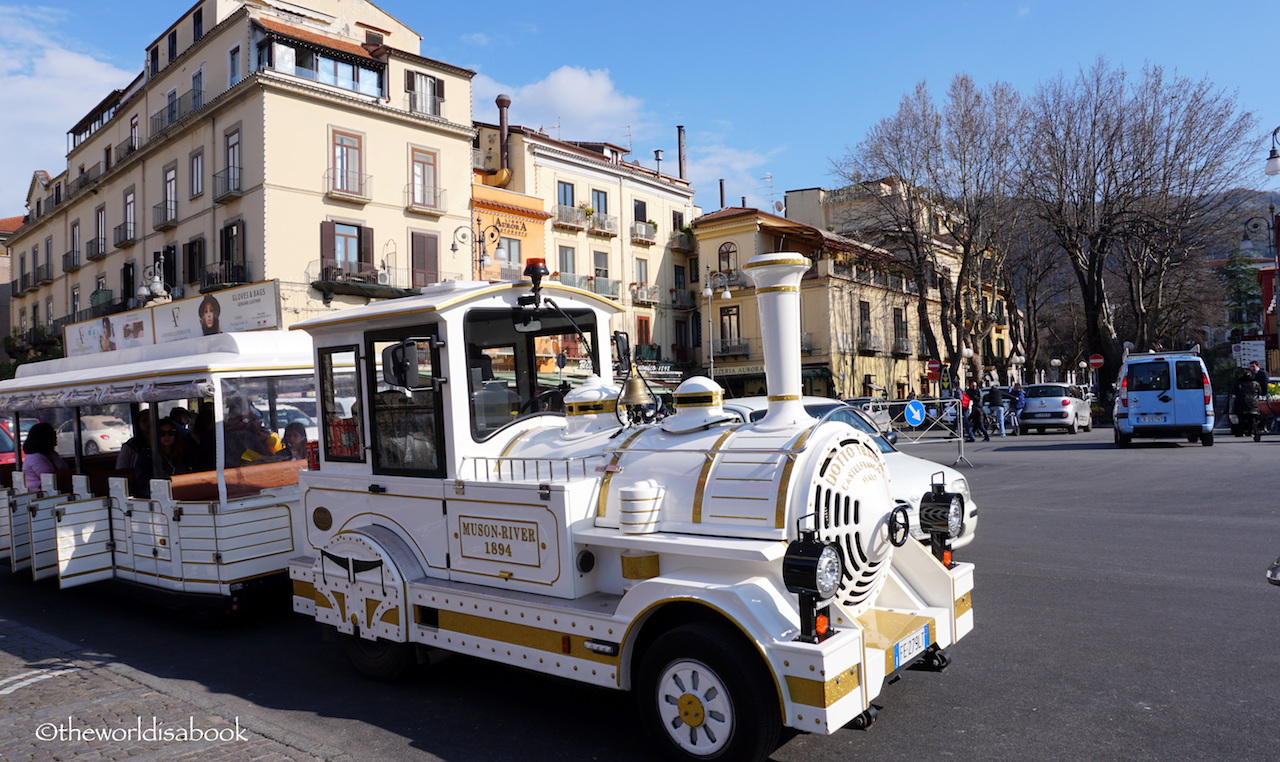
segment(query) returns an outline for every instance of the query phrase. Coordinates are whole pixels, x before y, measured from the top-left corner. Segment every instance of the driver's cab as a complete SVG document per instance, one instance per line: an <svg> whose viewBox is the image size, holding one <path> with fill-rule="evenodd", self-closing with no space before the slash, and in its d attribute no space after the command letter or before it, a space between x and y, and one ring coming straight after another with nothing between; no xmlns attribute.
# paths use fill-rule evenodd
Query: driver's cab
<svg viewBox="0 0 1280 762"><path fill-rule="evenodd" d="M558 284L451 282L429 285L422 294L309 320L296 326L312 333L316 345L322 469L340 472L450 478L460 477L464 457L498 455L512 439L531 428L564 425L564 395L594 374L612 382L608 321L622 310L606 298Z"/></svg>

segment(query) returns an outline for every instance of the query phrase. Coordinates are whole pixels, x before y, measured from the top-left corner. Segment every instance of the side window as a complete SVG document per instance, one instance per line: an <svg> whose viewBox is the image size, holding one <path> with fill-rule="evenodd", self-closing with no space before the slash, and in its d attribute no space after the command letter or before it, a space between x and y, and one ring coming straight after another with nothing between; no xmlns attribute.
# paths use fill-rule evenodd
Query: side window
<svg viewBox="0 0 1280 762"><path fill-rule="evenodd" d="M433 347L434 327L421 327L410 333L403 330L368 335L370 394L370 441L374 473L422 476L443 476L443 440L442 395L430 386L437 374L438 362L437 351ZM428 388L408 389L389 385L384 381L382 368L383 352L409 338L417 339L415 350L418 384Z"/></svg>
<svg viewBox="0 0 1280 762"><path fill-rule="evenodd" d="M1204 374L1198 361L1176 361L1176 383L1178 389L1204 389Z"/></svg>
<svg viewBox="0 0 1280 762"><path fill-rule="evenodd" d="M338 347L321 350L319 354L320 400L320 427L326 460L357 462L363 462L363 435L359 404L361 390L356 367L356 347Z"/></svg>

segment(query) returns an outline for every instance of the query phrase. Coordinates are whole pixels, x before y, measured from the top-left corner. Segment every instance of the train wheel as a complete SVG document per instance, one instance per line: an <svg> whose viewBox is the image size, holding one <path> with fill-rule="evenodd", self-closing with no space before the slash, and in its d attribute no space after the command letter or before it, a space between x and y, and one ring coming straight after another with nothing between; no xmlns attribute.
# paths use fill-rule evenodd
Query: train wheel
<svg viewBox="0 0 1280 762"><path fill-rule="evenodd" d="M773 685L757 655L721 628L701 623L680 626L658 637L645 655L640 666L637 695L641 717L653 739L673 757L694 760L764 760L776 749L781 731L781 719Z"/></svg>
<svg viewBox="0 0 1280 762"><path fill-rule="evenodd" d="M409 675L417 665L415 646L410 643L400 643L383 640L371 641L354 634L339 634L343 652L354 668L363 676L381 682L391 683L400 681Z"/></svg>

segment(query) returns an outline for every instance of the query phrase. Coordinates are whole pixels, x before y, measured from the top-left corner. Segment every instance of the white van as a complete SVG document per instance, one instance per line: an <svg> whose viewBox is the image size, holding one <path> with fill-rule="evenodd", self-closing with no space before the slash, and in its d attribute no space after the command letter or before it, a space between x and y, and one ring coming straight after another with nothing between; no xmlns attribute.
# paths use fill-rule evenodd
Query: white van
<svg viewBox="0 0 1280 762"><path fill-rule="evenodd" d="M1128 447L1134 438L1185 438L1191 443L1198 441L1205 446L1212 446L1214 422L1213 395L1206 367L1196 348L1188 351L1135 354L1126 353L1121 368L1113 411L1115 424L1114 435L1116 446L1123 448Z"/></svg>

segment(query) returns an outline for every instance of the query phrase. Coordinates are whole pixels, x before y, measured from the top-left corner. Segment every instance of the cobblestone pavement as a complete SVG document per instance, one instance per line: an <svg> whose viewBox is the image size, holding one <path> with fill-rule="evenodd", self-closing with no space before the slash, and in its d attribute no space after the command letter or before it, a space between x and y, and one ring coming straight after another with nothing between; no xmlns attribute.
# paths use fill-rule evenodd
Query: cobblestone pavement
<svg viewBox="0 0 1280 762"><path fill-rule="evenodd" d="M0 761L9 762L32 760L159 760L228 759L273 762L284 760L332 760L345 755L257 718L233 715L207 696L192 695L180 686L6 619L0 618Z"/></svg>

